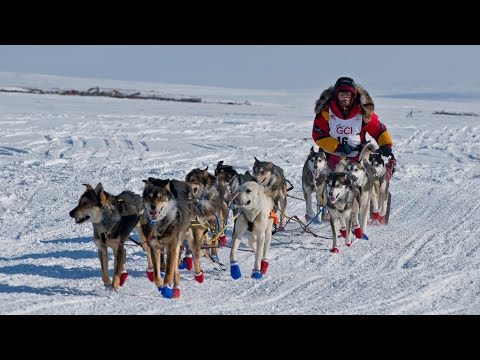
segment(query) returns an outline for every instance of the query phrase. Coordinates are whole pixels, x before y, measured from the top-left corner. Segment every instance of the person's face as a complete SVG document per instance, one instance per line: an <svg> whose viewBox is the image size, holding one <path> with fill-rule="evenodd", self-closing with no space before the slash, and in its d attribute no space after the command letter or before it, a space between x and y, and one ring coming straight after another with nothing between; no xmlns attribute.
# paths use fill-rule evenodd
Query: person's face
<svg viewBox="0 0 480 360"><path fill-rule="evenodd" d="M352 93L349 91L339 91L337 96L338 100L338 101L343 107L347 107L351 104L352 98Z"/></svg>

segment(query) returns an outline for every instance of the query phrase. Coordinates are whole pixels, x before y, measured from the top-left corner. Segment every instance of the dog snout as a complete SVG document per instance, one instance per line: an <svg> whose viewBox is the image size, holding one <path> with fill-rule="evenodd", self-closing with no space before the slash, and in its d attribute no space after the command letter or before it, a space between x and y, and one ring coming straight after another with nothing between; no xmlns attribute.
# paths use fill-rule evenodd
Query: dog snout
<svg viewBox="0 0 480 360"><path fill-rule="evenodd" d="M76 208L74 209L69 212L69 216L73 218L75 218L75 212Z"/></svg>

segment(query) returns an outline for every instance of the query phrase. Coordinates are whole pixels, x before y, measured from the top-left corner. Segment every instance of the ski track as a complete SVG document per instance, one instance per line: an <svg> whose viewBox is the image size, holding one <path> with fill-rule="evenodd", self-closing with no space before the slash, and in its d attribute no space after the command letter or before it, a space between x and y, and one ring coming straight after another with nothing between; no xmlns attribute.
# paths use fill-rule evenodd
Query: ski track
<svg viewBox="0 0 480 360"><path fill-rule="evenodd" d="M312 224L311 228L319 237L302 233L295 222L288 224L286 233L273 235L268 273L259 281L250 278L254 253L238 251L242 277L235 281L229 275L229 248L219 249L220 261L227 265L227 271L218 271L203 257L201 261L206 281L200 285L194 280L192 271L181 271L181 298L174 300L163 299L158 290L145 276L146 256L138 246L127 246L128 282L117 293L103 288L97 251L92 239L91 224L76 225L68 215L85 189L83 183L102 183L108 192L117 194L126 189L142 194L144 178L153 177L183 179L190 170L208 166L212 174L219 159L241 171L251 170L255 156L262 161L272 161L284 169L286 177L295 187L289 194L302 199L301 171L311 145L312 105L316 92L303 99L272 93L250 99L252 106L168 103L144 102L140 104L133 100L1 94L5 111L1 114L0 161L2 172L0 196L0 222L3 232L0 238L0 314L480 314L480 247L478 243L480 216L478 196L480 185L480 145L477 135L480 129L471 118L436 116L431 114L444 104L424 101L415 102L415 117L407 118L400 112L411 107L410 100L380 99L379 114L392 132L398 166L390 186L392 197L390 224L385 227L369 227L366 232L371 240L358 240L348 249L340 238L340 254L330 254L331 242L330 224ZM288 197L287 213L304 220L305 202ZM479 105L467 103L468 111L479 111ZM249 249L245 236L240 248ZM109 253L111 274L114 257ZM232 230L230 226L226 231L230 242Z"/></svg>

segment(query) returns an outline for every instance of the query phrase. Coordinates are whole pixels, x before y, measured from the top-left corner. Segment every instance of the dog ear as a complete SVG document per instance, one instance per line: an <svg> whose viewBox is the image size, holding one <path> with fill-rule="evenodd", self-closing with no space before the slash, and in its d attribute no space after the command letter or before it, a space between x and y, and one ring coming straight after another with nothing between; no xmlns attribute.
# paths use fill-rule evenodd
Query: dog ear
<svg viewBox="0 0 480 360"><path fill-rule="evenodd" d="M206 168L201 171L206 172L208 171L208 165Z"/></svg>
<svg viewBox="0 0 480 360"><path fill-rule="evenodd" d="M101 191L100 194L100 201L102 206L105 207L109 204L108 199L104 191Z"/></svg>
<svg viewBox="0 0 480 360"><path fill-rule="evenodd" d="M222 166L224 162L223 159L221 162L220 160L217 164L217 168Z"/></svg>
<svg viewBox="0 0 480 360"><path fill-rule="evenodd" d="M152 178L150 178L146 180L141 180L145 183L145 187L152 185L151 181L149 180Z"/></svg>
<svg viewBox="0 0 480 360"><path fill-rule="evenodd" d="M313 145L310 150L310 155L311 155L315 153Z"/></svg>
<svg viewBox="0 0 480 360"><path fill-rule="evenodd" d="M98 197L99 193L103 192L103 187L102 183L98 183L94 190L96 195L97 195Z"/></svg>
<svg viewBox="0 0 480 360"><path fill-rule="evenodd" d="M89 184L84 184L82 185L86 186L86 190L89 191L94 191L94 188Z"/></svg>

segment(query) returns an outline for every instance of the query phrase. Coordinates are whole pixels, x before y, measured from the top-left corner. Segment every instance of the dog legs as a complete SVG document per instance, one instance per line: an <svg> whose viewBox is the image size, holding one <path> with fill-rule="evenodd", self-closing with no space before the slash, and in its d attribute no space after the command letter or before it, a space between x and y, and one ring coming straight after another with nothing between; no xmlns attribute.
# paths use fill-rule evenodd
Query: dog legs
<svg viewBox="0 0 480 360"><path fill-rule="evenodd" d="M315 215L313 211L312 204L312 194L310 190L311 189L306 190L303 188L304 197L306 202L306 214L312 217ZM317 197L318 199L318 196Z"/></svg>
<svg viewBox="0 0 480 360"><path fill-rule="evenodd" d="M283 228L284 226L284 222L286 214L287 199L286 196L286 188L281 190L285 191L284 192L280 197L279 201L280 203L280 214L279 229L280 227Z"/></svg>
<svg viewBox="0 0 480 360"><path fill-rule="evenodd" d="M98 248L98 253L101 266L102 278L103 284L104 282L105 287L110 287L111 285L111 281L108 272L108 253L106 245L101 244L99 247L98 243L102 241L100 240L96 240Z"/></svg>
<svg viewBox="0 0 480 360"><path fill-rule="evenodd" d="M161 272L161 249L156 246L155 247L151 247L151 254L152 262L154 273L154 281L155 285L159 288L163 286L163 279L162 281L160 270ZM160 245L163 247L163 244Z"/></svg>
<svg viewBox="0 0 480 360"><path fill-rule="evenodd" d="M114 257L114 270L113 283L112 285L114 289L118 289L120 286L120 279L122 272L122 271L126 272L126 251L123 242L117 245L119 246L115 246L113 247Z"/></svg>

